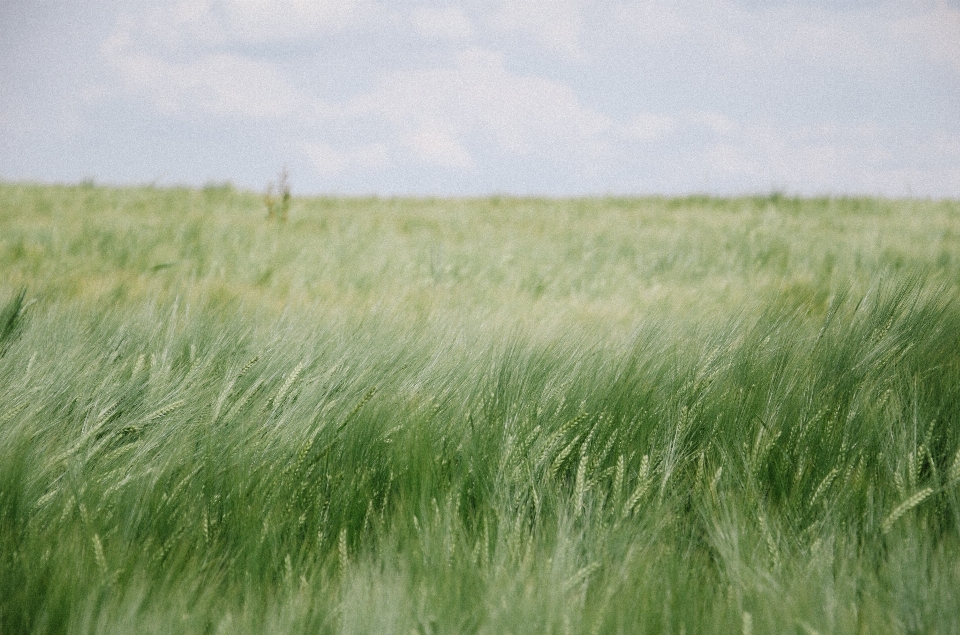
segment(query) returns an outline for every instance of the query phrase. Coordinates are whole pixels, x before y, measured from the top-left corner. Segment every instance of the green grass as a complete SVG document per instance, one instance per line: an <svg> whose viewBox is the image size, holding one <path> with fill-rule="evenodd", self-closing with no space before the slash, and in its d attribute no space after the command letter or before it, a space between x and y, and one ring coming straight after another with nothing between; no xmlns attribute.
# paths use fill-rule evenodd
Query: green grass
<svg viewBox="0 0 960 635"><path fill-rule="evenodd" d="M0 184L0 579L0 633L959 633L960 622L960 203L861 199L742 198L536 200L294 199L288 223L267 222L261 196L231 190L121 189Z"/></svg>

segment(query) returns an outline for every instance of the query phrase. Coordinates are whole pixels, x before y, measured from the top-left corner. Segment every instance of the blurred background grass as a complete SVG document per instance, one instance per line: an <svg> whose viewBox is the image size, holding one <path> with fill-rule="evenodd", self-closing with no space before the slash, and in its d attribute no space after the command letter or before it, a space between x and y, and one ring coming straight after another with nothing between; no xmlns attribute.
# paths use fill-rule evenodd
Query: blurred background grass
<svg viewBox="0 0 960 635"><path fill-rule="evenodd" d="M314 303L365 314L374 307L408 316L494 312L504 320L547 324L564 323L629 330L647 311L708 315L747 303L767 293L794 295L822 311L837 285L863 292L878 276L919 269L954 286L960 278L958 212L956 202L831 199L798 200L777 195L738 199L649 199L521 200L295 199L289 223L268 223L261 196L214 185L201 190L8 185L0 186L0 256L10 287L29 286L35 296L88 299L93 302L188 295L242 302L269 310Z"/></svg>

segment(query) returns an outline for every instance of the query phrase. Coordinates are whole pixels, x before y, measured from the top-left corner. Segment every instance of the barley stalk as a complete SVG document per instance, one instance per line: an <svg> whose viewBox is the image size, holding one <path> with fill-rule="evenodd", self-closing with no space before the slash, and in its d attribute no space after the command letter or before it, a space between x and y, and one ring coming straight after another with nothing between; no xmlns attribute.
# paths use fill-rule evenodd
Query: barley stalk
<svg viewBox="0 0 960 635"><path fill-rule="evenodd" d="M62 491L58 488L52 488L39 498L34 505L34 509L40 509Z"/></svg>
<svg viewBox="0 0 960 635"><path fill-rule="evenodd" d="M178 495L183 491L188 483L199 473L203 466L199 465L192 470L172 488L168 495L165 494L164 500L171 501L175 500Z"/></svg>
<svg viewBox="0 0 960 635"><path fill-rule="evenodd" d="M241 396L224 416L224 420L230 420L246 406L254 394L264 383L264 379L260 378L244 392Z"/></svg>
<svg viewBox="0 0 960 635"><path fill-rule="evenodd" d="M108 567L100 538L98 534L94 534L92 539L95 559L98 567L105 576L108 572Z"/></svg>
<svg viewBox="0 0 960 635"><path fill-rule="evenodd" d="M825 493L836 477L840 472L835 466L824 478L818 486L808 505L812 508L823 493Z"/></svg>
<svg viewBox="0 0 960 635"><path fill-rule="evenodd" d="M348 564L348 554L347 531L347 527L342 527L339 533L338 546L338 553L341 572L345 572Z"/></svg>
<svg viewBox="0 0 960 635"><path fill-rule="evenodd" d="M115 411L121 401L115 400L114 402L100 411L97 418L96 425L98 426L105 422Z"/></svg>
<svg viewBox="0 0 960 635"><path fill-rule="evenodd" d="M602 566L599 562L592 562L579 570L564 583L563 588L564 591L569 591L586 582L587 582L590 576Z"/></svg>
<svg viewBox="0 0 960 635"><path fill-rule="evenodd" d="M498 473L506 473L509 465L515 442L515 436L514 434L507 435L504 443L504 447L498 469Z"/></svg>
<svg viewBox="0 0 960 635"><path fill-rule="evenodd" d="M140 354L137 359L135 363L134 367L131 373L131 378L136 378L142 369L143 369L145 360L145 354Z"/></svg>
<svg viewBox="0 0 960 635"><path fill-rule="evenodd" d="M144 423L152 421L163 417L177 409L185 403L183 399L179 399L147 415L144 419Z"/></svg>
<svg viewBox="0 0 960 635"><path fill-rule="evenodd" d="M902 496L904 496L906 492L906 488L898 465L897 471L894 472L893 477L894 484L896 488L898 493Z"/></svg>
<svg viewBox="0 0 960 635"><path fill-rule="evenodd" d="M551 466L550 471L551 477L555 477L566 458L572 451L575 445L579 440L581 435L577 434L557 456Z"/></svg>
<svg viewBox="0 0 960 635"><path fill-rule="evenodd" d="M344 419L338 427L338 431L344 427L350 419L352 419L372 398L378 388L375 386L369 390L354 408Z"/></svg>
<svg viewBox="0 0 960 635"><path fill-rule="evenodd" d="M177 528L173 533L162 545L159 551L156 555L155 559L162 562L173 546L179 542L182 535L185 531L185 525L181 524Z"/></svg>
<svg viewBox="0 0 960 635"><path fill-rule="evenodd" d="M24 373L24 379L29 378L30 375L37 357L37 352L33 352L28 362L27 367Z"/></svg>
<svg viewBox="0 0 960 635"><path fill-rule="evenodd" d="M932 494L934 490L930 486L917 492L909 498L896 507L884 521L881 526L884 533L888 533L896 522L906 513L916 507Z"/></svg>
<svg viewBox="0 0 960 635"><path fill-rule="evenodd" d="M586 473L587 463L589 456L586 450L586 444L581 450L581 455L576 475L574 498L575 502L576 515L579 515L582 510L583 500L586 490Z"/></svg>
<svg viewBox="0 0 960 635"><path fill-rule="evenodd" d="M776 541L770 528L766 517L764 514L760 514L758 518L760 526L762 532L770 555L773 562L774 568L779 569L781 563L779 554L779 550Z"/></svg>
<svg viewBox="0 0 960 635"><path fill-rule="evenodd" d="M27 406L29 402L26 398L22 398L18 403L7 410L0 418L0 424L5 423L24 410Z"/></svg>
<svg viewBox="0 0 960 635"><path fill-rule="evenodd" d="M613 447L616 440L618 434L618 430L615 429L608 439L600 453L597 455L596 460L594 465L597 466L605 460L608 454Z"/></svg>
<svg viewBox="0 0 960 635"><path fill-rule="evenodd" d="M645 454L642 459L639 473L638 484L634 491L625 504L622 513L622 517L625 518L632 514L636 506L649 489L652 479L649 478L649 455Z"/></svg>
<svg viewBox="0 0 960 635"><path fill-rule="evenodd" d="M252 367L259 359L260 355L256 355L250 360L247 363L240 371L237 376L239 378L244 376Z"/></svg>
<svg viewBox="0 0 960 635"><path fill-rule="evenodd" d="M625 468L624 457L622 453L618 457L615 474L612 499L614 502L618 502L622 495L623 481Z"/></svg>
<svg viewBox="0 0 960 635"><path fill-rule="evenodd" d="M584 442L583 446L586 448L590 446L595 435L605 415L602 411L599 416L589 432L587 437Z"/></svg>
<svg viewBox="0 0 960 635"><path fill-rule="evenodd" d="M541 429L541 425L536 425L530 432L519 444L515 445L511 454L518 459L514 462L513 468L510 473L514 479L519 478L520 472L524 464L523 459L527 456L530 449L533 445Z"/></svg>
<svg viewBox="0 0 960 635"><path fill-rule="evenodd" d="M718 497L717 487L723 472L723 465L719 466L711 480L709 487L710 491L714 498Z"/></svg>
<svg viewBox="0 0 960 635"><path fill-rule="evenodd" d="M544 445L543 449L535 465L539 466L544 464L544 463L555 448L562 440L568 432L584 420L588 416L585 411L573 419L570 420L552 434Z"/></svg>
<svg viewBox="0 0 960 635"><path fill-rule="evenodd" d="M947 483L952 484L960 480L960 448L959 448L955 455L951 466L948 471L947 478Z"/></svg>
<svg viewBox="0 0 960 635"><path fill-rule="evenodd" d="M907 457L908 465L908 483L911 489L915 489L917 485L917 476L918 472L917 461L917 450L912 452L908 453Z"/></svg>
<svg viewBox="0 0 960 635"><path fill-rule="evenodd" d="M273 400L274 407L279 406L282 402L287 393L302 371L305 366L305 364L302 360L287 377Z"/></svg>

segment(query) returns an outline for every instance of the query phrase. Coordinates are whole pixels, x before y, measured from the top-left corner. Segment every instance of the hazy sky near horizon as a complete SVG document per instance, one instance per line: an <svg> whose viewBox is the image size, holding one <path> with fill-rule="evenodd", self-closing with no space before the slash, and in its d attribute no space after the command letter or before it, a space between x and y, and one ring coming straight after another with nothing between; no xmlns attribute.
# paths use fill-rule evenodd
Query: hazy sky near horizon
<svg viewBox="0 0 960 635"><path fill-rule="evenodd" d="M457 195L509 194L534 195L733 193L870 194L960 198L960 0L676 0L466 0L461 2L361 0L171 0L139 1L0 0L0 180L204 185L228 180L241 187L260 189L286 164L295 193Z"/></svg>

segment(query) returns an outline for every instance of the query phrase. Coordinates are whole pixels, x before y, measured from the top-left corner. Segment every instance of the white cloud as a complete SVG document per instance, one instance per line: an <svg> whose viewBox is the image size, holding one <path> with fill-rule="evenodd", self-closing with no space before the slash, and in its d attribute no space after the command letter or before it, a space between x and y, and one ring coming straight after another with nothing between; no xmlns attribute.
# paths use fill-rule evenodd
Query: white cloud
<svg viewBox="0 0 960 635"><path fill-rule="evenodd" d="M358 18L365 5L359 0L221 0L219 4L226 17L226 22L232 33L241 35L246 38L251 36L265 39L284 38L313 34L328 28L341 28Z"/></svg>
<svg viewBox="0 0 960 635"><path fill-rule="evenodd" d="M255 39L278 31L264 14L265 2L180 3L165 16L153 11L147 19L122 21L100 49L128 90L150 99L160 111L170 113L295 121L305 131L299 146L323 175L342 174L351 169L387 165L393 159L460 170L475 171L475 150L511 157L532 156L549 161L565 155L585 162L601 147L612 122L608 117L582 104L572 87L554 80L508 71L500 54L477 49L463 51L442 67L392 70L385 64L375 89L333 105L299 87L277 63L213 43L236 29ZM439 36L466 37L471 28L462 11L447 8L415 14L421 27ZM168 32L183 38L215 18L228 27L177 52L165 48L170 40L158 42L157 33ZM320 13L307 25L333 24L336 12ZM378 139L374 144L358 145L343 134ZM288 3L289 11L307 11L307 3ZM322 141L333 133L337 146ZM265 24L253 26L260 16Z"/></svg>
<svg viewBox="0 0 960 635"><path fill-rule="evenodd" d="M629 45L660 56L666 50L676 50L681 63L698 64L708 61L720 63L741 76L756 76L762 67L768 75L775 66L790 73L795 66L819 68L826 72L842 69L876 76L890 73L892 69L913 66L918 58L950 65L955 72L960 70L960 11L943 3L918 0L839 8L828 4L818 6L811 3L753 3L749 6L733 0L688 0L680 3L651 2L622 4L612 13L609 28L620 32Z"/></svg>
<svg viewBox="0 0 960 635"><path fill-rule="evenodd" d="M705 128L715 135L721 136L730 134L736 130L737 126L735 121L719 112L706 110L701 110L689 114L687 119L692 125Z"/></svg>
<svg viewBox="0 0 960 635"><path fill-rule="evenodd" d="M368 170L386 167L390 164L389 150L386 144L378 143L359 145L343 150L339 150L323 143L313 143L305 142L300 145L319 174L325 177L335 177L351 170Z"/></svg>
<svg viewBox="0 0 960 635"><path fill-rule="evenodd" d="M898 39L906 46L920 46L929 58L934 62L946 65L956 74L960 76L960 9L950 7L945 3L936 3L926 11L901 18L892 22L889 30L892 38Z"/></svg>
<svg viewBox="0 0 960 635"><path fill-rule="evenodd" d="M146 22L153 30L156 37L170 44L191 40L209 45L244 43L264 43L295 40L345 28L356 24L376 10L377 5L368 0L181 0L172 7L162 7L150 13Z"/></svg>
<svg viewBox="0 0 960 635"><path fill-rule="evenodd" d="M709 142L702 149L703 166L711 173L738 183L751 183L755 189L775 187L797 192L831 194L849 192L898 196L920 192L960 192L958 161L960 157L960 138L954 141L913 139L904 136L903 131L883 129L871 124L848 126L831 123L790 127L768 124L747 126L737 137Z"/></svg>
<svg viewBox="0 0 960 635"><path fill-rule="evenodd" d="M583 105L571 87L555 81L533 76L515 75L505 69L501 56L486 51L472 50L459 54L450 67L397 71L387 76L374 91L352 101L345 109L356 117L373 116L387 120L407 138L423 129L444 131L444 135L456 140L470 135L480 142L489 142L512 155L547 154L560 150L579 148L587 153L612 124L607 117Z"/></svg>
<svg viewBox="0 0 960 635"><path fill-rule="evenodd" d="M150 9L136 3L101 49L121 90L147 99L146 117L161 111L190 117L200 126L208 116L255 120L256 134L301 151L327 185L375 190L402 182L437 182L437 167L479 187L514 187L563 192L637 187L678 191L711 183L720 188L887 192L908 182L919 192L957 192L957 129L948 116L960 83L960 10L934 0L883 0L868 7L798 1L682 0L678 2L617 0L592 5L581 0L447 0L391 5L375 0L194 0L174 0ZM544 52L564 58L559 65Z"/></svg>
<svg viewBox="0 0 960 635"><path fill-rule="evenodd" d="M297 113L312 102L294 88L276 68L267 63L235 54L209 53L187 62L171 62L158 55L136 49L128 33L119 31L104 43L101 51L128 87L151 98L161 111L178 113L196 111L220 115L260 118L289 116Z"/></svg>
<svg viewBox="0 0 960 635"><path fill-rule="evenodd" d="M668 135L676 128L677 122L675 117L658 113L646 112L635 115L627 126L627 135L634 138L642 140L653 140Z"/></svg>
<svg viewBox="0 0 960 635"><path fill-rule="evenodd" d="M548 51L571 57L580 57L582 53L581 42L583 23L580 0L552 0L548 2L541 0L503 0L498 9L492 15L490 23L495 29L512 34L520 34L536 42Z"/></svg>
<svg viewBox="0 0 960 635"><path fill-rule="evenodd" d="M419 8L414 12L413 19L416 30L420 35L430 38L453 41L470 39L475 32L469 19L462 10L454 6L440 7L433 7L425 6Z"/></svg>
<svg viewBox="0 0 960 635"><path fill-rule="evenodd" d="M634 42L644 45L658 45L678 39L694 29L693 21L682 13L679 7L658 2L646 2L619 5L612 13L612 24L624 29L630 33Z"/></svg>
<svg viewBox="0 0 960 635"><path fill-rule="evenodd" d="M446 168L472 168L474 164L469 153L456 138L453 134L436 128L425 127L408 136L405 141L419 159Z"/></svg>
<svg viewBox="0 0 960 635"><path fill-rule="evenodd" d="M693 130L701 133L705 131L711 137L716 138L729 135L737 129L738 125L734 120L718 112L709 110L697 110L693 111L681 111L674 114L669 114L654 112L642 112L633 116L625 126L624 133L627 138L648 141L661 139L685 130Z"/></svg>

